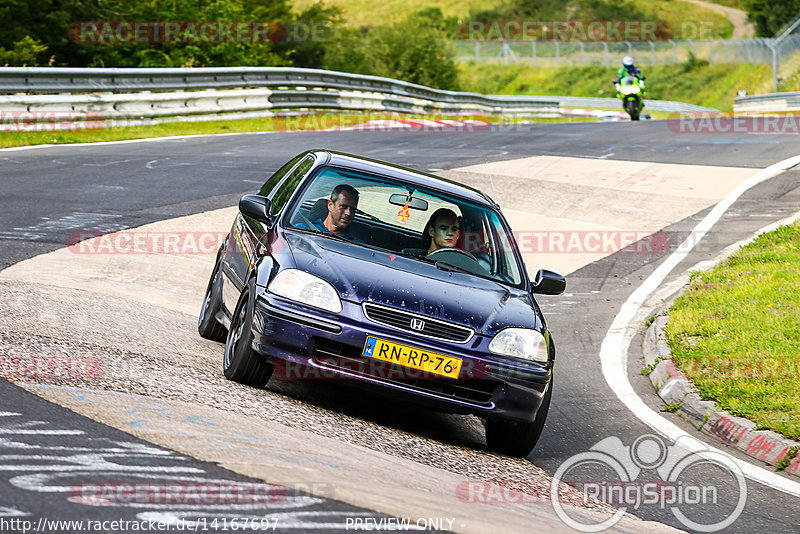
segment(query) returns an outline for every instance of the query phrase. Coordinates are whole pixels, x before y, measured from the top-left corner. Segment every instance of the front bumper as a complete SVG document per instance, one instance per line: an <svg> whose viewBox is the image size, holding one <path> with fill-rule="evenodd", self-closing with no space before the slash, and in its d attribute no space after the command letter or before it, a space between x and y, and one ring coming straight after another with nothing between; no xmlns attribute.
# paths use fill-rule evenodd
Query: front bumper
<svg viewBox="0 0 800 534"><path fill-rule="evenodd" d="M345 379L403 400L419 403L436 410L451 413L472 414L487 418L531 422L535 417L553 375L551 366L494 355L487 350L490 339L477 334L463 344L416 337L411 333L370 321L359 305L344 300L342 313L334 314L308 307L271 294L259 286L253 325L253 349L273 361L275 368L274 376L285 379ZM368 335L432 352L460 358L462 366L458 379L437 376L363 356L362 352Z"/></svg>

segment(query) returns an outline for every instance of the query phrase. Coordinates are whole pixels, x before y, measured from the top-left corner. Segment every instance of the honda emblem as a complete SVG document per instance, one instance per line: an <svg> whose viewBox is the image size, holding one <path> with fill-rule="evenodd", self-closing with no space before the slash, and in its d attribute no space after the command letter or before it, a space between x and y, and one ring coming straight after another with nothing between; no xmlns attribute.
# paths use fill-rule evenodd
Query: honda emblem
<svg viewBox="0 0 800 534"><path fill-rule="evenodd" d="M422 319L412 318L410 324L410 328L417 331L421 331L424 329L425 323Z"/></svg>

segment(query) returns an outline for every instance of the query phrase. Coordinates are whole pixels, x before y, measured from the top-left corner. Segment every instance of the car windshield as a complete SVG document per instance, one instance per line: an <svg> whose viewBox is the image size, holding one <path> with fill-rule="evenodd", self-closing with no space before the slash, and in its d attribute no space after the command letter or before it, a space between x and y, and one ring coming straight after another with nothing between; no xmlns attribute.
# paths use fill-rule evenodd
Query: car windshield
<svg viewBox="0 0 800 534"><path fill-rule="evenodd" d="M489 207L387 177L379 177L337 167L323 166L317 172L300 197L293 205L285 220L292 227L346 240L356 245L367 245L437 265L442 268L476 275L515 285L522 284L522 267L512 244L512 238L503 223L500 215Z"/></svg>

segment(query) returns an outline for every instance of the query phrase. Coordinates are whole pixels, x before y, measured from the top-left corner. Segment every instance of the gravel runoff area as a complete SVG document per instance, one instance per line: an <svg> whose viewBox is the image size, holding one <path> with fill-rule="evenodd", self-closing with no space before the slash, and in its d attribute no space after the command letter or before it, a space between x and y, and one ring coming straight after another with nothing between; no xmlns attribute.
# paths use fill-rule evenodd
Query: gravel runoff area
<svg viewBox="0 0 800 534"><path fill-rule="evenodd" d="M496 481L522 493L541 496L548 494L552 477L527 460L498 455L485 450L482 422L474 416L450 416L399 405L388 406L377 396L365 400L363 391L321 381L299 383L273 379L265 389L248 387L224 379L221 368L223 345L201 338L196 332L196 318L176 311L91 292L18 281L0 280L0 369L0 375L21 385L46 384L130 393L190 403L225 410L325 436L456 473L470 480ZM582 494L566 486L560 491L562 502L602 512L616 511L604 503L583 502Z"/></svg>

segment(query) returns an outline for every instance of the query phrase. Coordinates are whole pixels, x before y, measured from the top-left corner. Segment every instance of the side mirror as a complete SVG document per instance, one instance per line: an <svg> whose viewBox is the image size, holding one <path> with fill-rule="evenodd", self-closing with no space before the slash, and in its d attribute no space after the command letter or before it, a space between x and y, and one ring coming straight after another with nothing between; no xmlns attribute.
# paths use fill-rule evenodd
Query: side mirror
<svg viewBox="0 0 800 534"><path fill-rule="evenodd" d="M259 195L249 194L243 196L239 202L239 209L241 213L258 221L264 223L270 228L273 223L273 219L269 213L271 206L271 201L265 197Z"/></svg>
<svg viewBox="0 0 800 534"><path fill-rule="evenodd" d="M566 279L561 275L552 271L541 269L537 272L532 289L534 293L550 295L558 295L564 292L566 288Z"/></svg>

